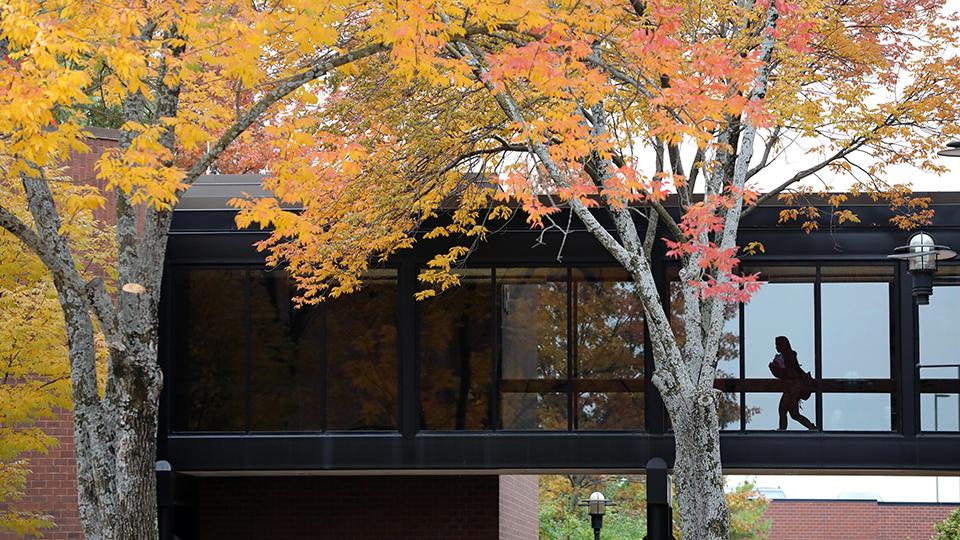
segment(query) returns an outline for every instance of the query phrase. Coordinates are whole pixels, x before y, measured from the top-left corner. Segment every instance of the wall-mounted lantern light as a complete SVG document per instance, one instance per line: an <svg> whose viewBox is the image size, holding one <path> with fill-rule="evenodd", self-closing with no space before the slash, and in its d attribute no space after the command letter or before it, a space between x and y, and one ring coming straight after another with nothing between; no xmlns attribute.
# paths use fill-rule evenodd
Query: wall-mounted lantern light
<svg viewBox="0 0 960 540"><path fill-rule="evenodd" d="M937 270L939 261L955 258L958 254L946 246L937 245L931 234L924 232L914 233L907 245L895 248L895 253L887 258L906 260L913 279L913 295L917 304L924 305L929 304L929 298L933 292L933 276ZM960 153L960 141L955 149Z"/></svg>
<svg viewBox="0 0 960 540"><path fill-rule="evenodd" d="M595 540L599 540L602 526L603 517L606 511L606 507L616 505L612 500L607 500L601 492L593 492L588 498L580 502L578 506L586 506L591 517L591 526L594 532L594 536Z"/></svg>
<svg viewBox="0 0 960 540"><path fill-rule="evenodd" d="M947 143L947 149L939 151L938 155L946 157L960 157L960 141L954 141Z"/></svg>

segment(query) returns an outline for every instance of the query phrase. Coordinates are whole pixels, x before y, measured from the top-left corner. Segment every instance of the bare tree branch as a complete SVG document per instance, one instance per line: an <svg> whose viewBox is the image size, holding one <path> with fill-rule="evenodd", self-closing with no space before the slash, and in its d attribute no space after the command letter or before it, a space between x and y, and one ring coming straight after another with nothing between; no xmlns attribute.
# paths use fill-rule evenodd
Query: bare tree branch
<svg viewBox="0 0 960 540"><path fill-rule="evenodd" d="M183 182L188 185L193 183L227 148L234 140L259 118L270 107L305 84L314 80L338 68L361 59L389 50L391 46L381 43L374 43L327 59L298 74L279 82L269 91L263 95L223 133L220 137L194 164L187 172Z"/></svg>
<svg viewBox="0 0 960 540"><path fill-rule="evenodd" d="M37 255L42 257L44 255L43 244L37 232L32 228L7 209L0 205L0 226L15 236L26 246Z"/></svg>
<svg viewBox="0 0 960 540"><path fill-rule="evenodd" d="M782 183L772 190L760 196L754 204L744 209L741 217L747 215L767 201L777 196L791 186L829 166L834 161L841 159L855 151L865 144L866 139L858 137L826 159L815 165L798 172L788 180Z"/></svg>

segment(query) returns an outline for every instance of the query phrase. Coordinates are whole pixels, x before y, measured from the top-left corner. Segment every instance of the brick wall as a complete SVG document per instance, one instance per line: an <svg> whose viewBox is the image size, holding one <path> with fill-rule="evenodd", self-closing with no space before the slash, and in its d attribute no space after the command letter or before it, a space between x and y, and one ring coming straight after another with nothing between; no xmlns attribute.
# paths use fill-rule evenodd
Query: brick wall
<svg viewBox="0 0 960 540"><path fill-rule="evenodd" d="M765 516L771 520L769 540L807 540L815 538L822 540L929 540L934 533L934 525L955 509L957 505L913 503L880 503L873 501L802 500L776 499L771 501Z"/></svg>
<svg viewBox="0 0 960 540"><path fill-rule="evenodd" d="M499 540L523 540L536 539L539 534L539 511L538 475L500 475L499 480Z"/></svg>
<svg viewBox="0 0 960 540"><path fill-rule="evenodd" d="M52 516L57 527L44 533L44 538L48 540L83 540L83 535L78 512L72 417L71 413L65 413L58 419L39 423L45 432L59 439L59 446L50 450L46 456L30 456L30 467L33 472L28 478L26 496L16 505L18 509L42 512ZM11 540L16 537L9 533L0 532L0 540Z"/></svg>
<svg viewBox="0 0 960 540"><path fill-rule="evenodd" d="M116 199L112 191L108 192L104 182L96 178L96 163L105 150L118 146L119 131L99 128L88 128L88 132L92 137L87 140L87 144L90 150L86 153L73 155L66 164L64 172L76 181L97 187L105 197L104 207L95 211L96 218L107 222L114 222L116 211Z"/></svg>
<svg viewBox="0 0 960 540"><path fill-rule="evenodd" d="M498 538L498 478L494 476L325 476L321 477L275 477L199 478L197 483L199 540L231 540L256 539L289 540L306 538L357 539L442 539L485 540Z"/></svg>

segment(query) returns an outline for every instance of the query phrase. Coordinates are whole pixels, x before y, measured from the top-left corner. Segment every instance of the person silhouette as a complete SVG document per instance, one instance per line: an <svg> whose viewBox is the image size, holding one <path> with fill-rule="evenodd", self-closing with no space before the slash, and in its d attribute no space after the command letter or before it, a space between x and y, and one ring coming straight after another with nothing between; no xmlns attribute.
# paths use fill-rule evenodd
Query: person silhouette
<svg viewBox="0 0 960 540"><path fill-rule="evenodd" d="M777 353L768 366L772 374L781 381L782 393L779 403L779 430L785 430L787 426L787 413L792 418L810 430L816 430L816 425L800 413L801 401L808 399L814 388L812 378L802 370L798 361L796 352L792 348L788 338L784 336L779 336L774 339Z"/></svg>

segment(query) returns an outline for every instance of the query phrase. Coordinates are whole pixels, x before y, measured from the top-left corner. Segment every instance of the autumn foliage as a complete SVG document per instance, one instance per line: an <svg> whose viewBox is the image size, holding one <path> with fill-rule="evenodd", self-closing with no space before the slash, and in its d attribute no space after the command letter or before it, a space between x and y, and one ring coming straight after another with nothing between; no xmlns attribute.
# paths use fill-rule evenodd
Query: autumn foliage
<svg viewBox="0 0 960 540"><path fill-rule="evenodd" d="M931 218L926 203L902 184L901 170L943 171L933 152L958 132L957 17L945 12L943 0L705 0L571 0L221 1L21 0L0 5L0 225L40 258L57 291L70 340L71 397L77 414L81 512L88 538L155 538L153 464L157 411L162 375L156 361L158 309L166 237L179 196L205 172L264 172L271 198L237 198L238 224L268 226L271 236L260 244L272 265L283 265L301 286L301 304L356 291L370 268L423 239L447 237L450 245L426 264L420 298L459 284L457 270L503 220L520 218L544 230L587 230L636 281L658 365L652 376L663 396L677 435L678 502L685 509L685 536L698 529L720 538L729 524L716 445L689 441L716 431L716 402L712 392L725 302L747 300L757 278L736 274L740 217L772 198L786 197L782 221L798 220L811 232L823 221L856 221L844 195L833 195L828 217L809 204L813 195L841 189L887 202L899 226L912 227ZM87 150L83 131L94 118L121 129L120 145L100 158L97 172L107 189L65 189L56 170L71 153ZM671 330L647 262L652 246L663 239L681 266L683 340ZM70 222L103 206L108 195L118 201L111 242L88 240ZM96 343L106 344L110 363L102 390L95 377ZM800 153L804 165L788 172L770 166ZM85 262L93 252L108 255L96 273Z"/></svg>
<svg viewBox="0 0 960 540"><path fill-rule="evenodd" d="M414 243L414 232L442 213L448 221L424 230L425 237L461 237L460 245L436 256L422 276L427 296L458 282L451 274L476 244L520 206L531 226L564 228L552 218L572 203L591 208L657 205L674 193L685 211L674 227L662 223L658 237L666 237L671 255L698 258L703 271L697 282L704 293L744 301L753 288L750 277L718 281L736 266L738 248L717 243L728 210L735 205L748 209L779 194L788 206L780 220L798 220L812 232L825 218L841 224L858 218L844 206L846 195L830 198L835 214L821 217L810 201L839 187L890 203L897 224L909 229L930 219L926 198L914 198L903 182L884 173L896 163L940 171L930 156L954 130L957 62L947 51L956 38L955 22L936 0L847 4L821 0L792 2L624 3L473 2L397 3L391 23L379 26L390 52L354 64L329 80L314 114L302 114L267 130L271 151L263 164L276 199L238 200L241 225L271 225L276 233L261 246L270 250L270 262L287 264L304 289L303 300L311 302L355 289L368 265ZM757 157L748 165L746 186L731 185L733 163L725 164L749 124L757 131ZM765 178L765 167L804 146L811 166L782 178ZM758 181L770 187L758 194Z"/></svg>

